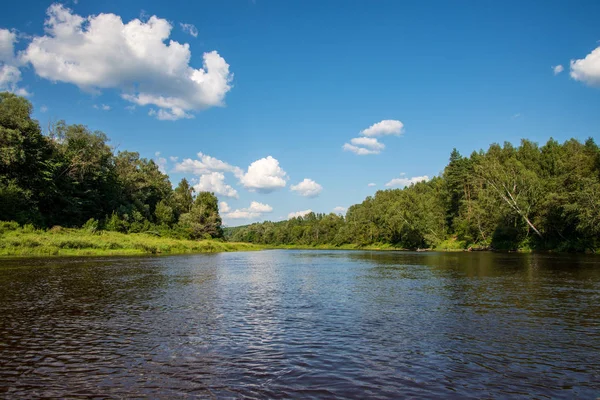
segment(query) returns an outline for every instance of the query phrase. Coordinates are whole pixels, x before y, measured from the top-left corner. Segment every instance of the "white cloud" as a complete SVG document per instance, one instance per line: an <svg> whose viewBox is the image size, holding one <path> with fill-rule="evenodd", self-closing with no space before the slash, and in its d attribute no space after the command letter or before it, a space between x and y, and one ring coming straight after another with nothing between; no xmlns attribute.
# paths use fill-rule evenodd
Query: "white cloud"
<svg viewBox="0 0 600 400"><path fill-rule="evenodd" d="M345 143L342 147L344 151L351 151L358 155L362 155L379 154L385 147L385 145L377 140L376 136L395 135L402 135L404 126L402 122L398 120L383 120L361 131L360 134L364 136L351 139L349 143Z"/></svg>
<svg viewBox="0 0 600 400"><path fill-rule="evenodd" d="M187 158L176 164L174 168L174 172L185 172L200 175L210 174L216 172L228 172L233 174L247 190L268 193L286 186L287 174L279 165L279 161L270 156L258 160L251 163L246 172L238 167L227 163L214 157L199 152L196 160Z"/></svg>
<svg viewBox="0 0 600 400"><path fill-rule="evenodd" d="M163 157L160 157L161 153L162 152L155 152L155 157L154 162L158 165L159 169L162 173L166 173L167 161L167 159Z"/></svg>
<svg viewBox="0 0 600 400"><path fill-rule="evenodd" d="M40 110L42 113L46 113L48 111L48 107L44 105L43 104L40 108Z"/></svg>
<svg viewBox="0 0 600 400"><path fill-rule="evenodd" d="M374 150L356 146L348 143L345 143L342 147L344 151L349 151L353 152L358 155L362 155L379 154L381 150Z"/></svg>
<svg viewBox="0 0 600 400"><path fill-rule="evenodd" d="M180 26L183 31L184 32L189 34L195 38L199 37L198 36L198 31L195 25L186 23L180 23Z"/></svg>
<svg viewBox="0 0 600 400"><path fill-rule="evenodd" d="M269 213L273 211L273 209L270 205L261 203L252 200L249 210L253 212L262 213Z"/></svg>
<svg viewBox="0 0 600 400"><path fill-rule="evenodd" d="M14 57L14 44L17 39L17 35L14 33L6 29L0 29L0 91L8 91L23 96L28 96L29 94L26 89L21 88L17 85L21 80L21 72L19 69L20 64L19 60Z"/></svg>
<svg viewBox="0 0 600 400"><path fill-rule="evenodd" d="M350 141L352 145L365 147L374 150L383 150L385 147L385 145L379 142L376 138L362 137L357 137L359 138L354 138Z"/></svg>
<svg viewBox="0 0 600 400"><path fill-rule="evenodd" d="M193 187L196 192L206 191L209 192L213 192L218 195L229 197L237 198L239 197L237 191L229 185L225 184L225 177L223 173L219 172L212 172L212 173L201 175L197 184Z"/></svg>
<svg viewBox="0 0 600 400"><path fill-rule="evenodd" d="M306 197L315 197L319 195L323 189L321 185L314 181L315 180L305 178L305 179L296 185L291 185L291 190L296 192L300 195Z"/></svg>
<svg viewBox="0 0 600 400"><path fill-rule="evenodd" d="M112 108L108 105L102 104L99 106L94 104L93 107L95 109L106 111L108 111Z"/></svg>
<svg viewBox="0 0 600 400"><path fill-rule="evenodd" d="M378 154L385 148L385 145L379 142L376 138L364 137L359 137L351 139L351 144L345 143L343 147L344 150L353 152L359 155Z"/></svg>
<svg viewBox="0 0 600 400"><path fill-rule="evenodd" d="M188 158L183 160L182 162L175 165L174 172L186 172L200 175L215 172L231 172L238 178L243 175L243 170L240 168L229 164L214 157L199 152L197 155L199 159L193 160Z"/></svg>
<svg viewBox="0 0 600 400"><path fill-rule="evenodd" d="M404 126L402 122L398 120L383 120L374 124L368 128L361 131L361 135L369 137L375 136L394 135L399 135L403 133L403 128Z"/></svg>
<svg viewBox="0 0 600 400"><path fill-rule="evenodd" d="M287 217L287 219L289 219L301 217L305 216L313 211L310 209L307 210L294 212L289 213Z"/></svg>
<svg viewBox="0 0 600 400"><path fill-rule="evenodd" d="M240 177L240 183L246 188L251 191L255 191L267 193L286 186L287 173L279 166L278 160L270 156L257 160L250 164L246 173Z"/></svg>
<svg viewBox="0 0 600 400"><path fill-rule="evenodd" d="M427 176L420 176L409 178L403 176L399 178L395 178L391 180L384 185L387 187L404 187L409 186L415 183L423 181L428 181L430 178ZM400 174L403 175L405 174Z"/></svg>
<svg viewBox="0 0 600 400"><path fill-rule="evenodd" d="M136 107L135 105L127 105L129 106L125 106L125 108L126 110L131 112L135 111Z"/></svg>
<svg viewBox="0 0 600 400"><path fill-rule="evenodd" d="M179 157L175 156L170 156L169 158L171 162L175 162L174 163L178 161Z"/></svg>
<svg viewBox="0 0 600 400"><path fill-rule="evenodd" d="M591 86L600 86L600 47L597 47L583 59L571 60L570 65L570 76L574 79L585 83Z"/></svg>
<svg viewBox="0 0 600 400"><path fill-rule="evenodd" d="M556 65L551 67L553 71L554 75L557 75L564 71L564 67L561 65Z"/></svg>
<svg viewBox="0 0 600 400"><path fill-rule="evenodd" d="M44 36L34 37L22 56L23 61L31 63L37 75L46 79L74 84L86 91L97 92L102 89L118 89L124 99L138 105L159 107L153 115L160 119L170 120L192 117L191 112L214 106L222 106L226 94L231 88L232 75L226 61L215 51L203 53L203 67L197 69L190 66L191 54L189 43L182 44L169 39L172 27L167 20L153 16L144 22L136 18L124 24L120 16L110 13L81 17L62 5L54 3L48 8Z"/></svg>
<svg viewBox="0 0 600 400"><path fill-rule="evenodd" d="M366 186L371 187L373 187L377 185L374 183L370 183Z"/></svg>
<svg viewBox="0 0 600 400"><path fill-rule="evenodd" d="M225 201L221 201L219 204L219 209L220 213L227 213L231 211L231 209L229 205Z"/></svg>
<svg viewBox="0 0 600 400"><path fill-rule="evenodd" d="M235 209L237 210L229 212L224 215L225 218L232 219L249 219L261 217L260 216L265 213L269 213L273 211L273 209L270 205L252 201L249 208Z"/></svg>
<svg viewBox="0 0 600 400"><path fill-rule="evenodd" d="M14 59L14 44L16 41L16 34L6 29L0 29L0 62L12 62Z"/></svg>
<svg viewBox="0 0 600 400"><path fill-rule="evenodd" d="M346 207L338 206L333 209L333 211L334 213L339 214L345 214L347 210L347 208Z"/></svg>

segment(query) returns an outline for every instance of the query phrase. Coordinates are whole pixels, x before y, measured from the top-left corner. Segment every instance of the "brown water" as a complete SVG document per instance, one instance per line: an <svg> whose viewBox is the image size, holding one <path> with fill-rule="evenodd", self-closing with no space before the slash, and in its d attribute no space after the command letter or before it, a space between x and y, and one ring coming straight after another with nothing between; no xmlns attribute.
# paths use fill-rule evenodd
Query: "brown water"
<svg viewBox="0 0 600 400"><path fill-rule="evenodd" d="M600 398L600 257L476 253L423 253L312 251L266 251L246 253L142 258L0 260L0 398L63 397L105 397L338 398Z"/></svg>

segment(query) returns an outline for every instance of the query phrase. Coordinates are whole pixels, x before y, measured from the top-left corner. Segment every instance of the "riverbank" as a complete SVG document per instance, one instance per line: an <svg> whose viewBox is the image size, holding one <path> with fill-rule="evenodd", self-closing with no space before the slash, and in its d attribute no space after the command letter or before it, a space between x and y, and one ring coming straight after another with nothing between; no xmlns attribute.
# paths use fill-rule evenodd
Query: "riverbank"
<svg viewBox="0 0 600 400"><path fill-rule="evenodd" d="M11 230L0 230L0 257L21 256L108 256L162 254L167 255L193 253L206 253L260 250L264 247L248 243L237 243L214 240L202 240L198 241L177 239L161 237L146 233L133 233L127 234L108 231L100 231L92 232L82 229L70 229L57 227L49 230L37 230L30 228L25 227Z"/></svg>
<svg viewBox="0 0 600 400"><path fill-rule="evenodd" d="M354 244L346 244L338 246L334 245L328 245L323 244L319 245L264 245L265 249L277 249L300 250L357 250L380 251L412 251L409 249L403 248L385 244L372 245L362 246Z"/></svg>

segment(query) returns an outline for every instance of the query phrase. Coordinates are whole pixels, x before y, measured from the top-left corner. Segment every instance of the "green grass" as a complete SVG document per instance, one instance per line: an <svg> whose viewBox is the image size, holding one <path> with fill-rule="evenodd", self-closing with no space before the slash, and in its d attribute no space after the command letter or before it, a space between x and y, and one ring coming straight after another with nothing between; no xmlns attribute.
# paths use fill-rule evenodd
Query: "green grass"
<svg viewBox="0 0 600 400"><path fill-rule="evenodd" d="M5 223L0 223L0 256L98 256L164 254L204 253L259 250L263 247L247 243L234 243L215 240L204 240L196 241L165 238L143 233L127 234L105 231L92 232L81 229L69 229L57 227L49 230L37 230L28 225L19 229L13 226L7 227Z"/></svg>

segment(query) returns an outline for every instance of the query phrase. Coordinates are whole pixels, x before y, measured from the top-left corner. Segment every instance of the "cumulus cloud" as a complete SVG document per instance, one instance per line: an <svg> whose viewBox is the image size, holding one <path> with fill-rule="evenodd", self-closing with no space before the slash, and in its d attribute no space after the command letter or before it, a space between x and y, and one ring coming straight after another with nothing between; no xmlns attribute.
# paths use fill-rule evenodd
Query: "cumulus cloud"
<svg viewBox="0 0 600 400"><path fill-rule="evenodd" d="M270 205L252 201L249 208L235 209L237 210L229 212L224 215L225 218L232 219L249 219L261 217L260 216L265 213L269 213L273 211L273 209Z"/></svg>
<svg viewBox="0 0 600 400"><path fill-rule="evenodd" d="M231 211L231 209L229 205L225 201L221 201L219 204L219 209L220 213L227 213Z"/></svg>
<svg viewBox="0 0 600 400"><path fill-rule="evenodd" d="M385 145L377 140L376 136L397 135L402 135L404 126L402 122L398 120L383 120L359 132L363 137L352 138L349 143L345 143L342 147L344 151L349 151L359 155L379 154L385 147Z"/></svg>
<svg viewBox="0 0 600 400"><path fill-rule="evenodd" d="M180 23L180 26L183 32L187 33L196 38L198 37L198 31L195 25L186 23Z"/></svg>
<svg viewBox="0 0 600 400"><path fill-rule="evenodd" d="M375 150L361 147L357 146L347 143L345 143L342 147L344 151L349 151L354 153L358 155L363 155L378 154L382 151L378 150Z"/></svg>
<svg viewBox="0 0 600 400"><path fill-rule="evenodd" d="M350 141L352 145L366 147L375 150L383 150L385 147L385 145L381 143L375 138L364 137L360 137L358 138L354 138Z"/></svg>
<svg viewBox="0 0 600 400"><path fill-rule="evenodd" d="M556 65L551 67L553 71L554 75L557 75L564 71L564 67L561 65Z"/></svg>
<svg viewBox="0 0 600 400"><path fill-rule="evenodd" d="M286 186L287 173L279 166L278 160L270 156L257 160L250 164L246 173L240 177L240 182L247 190L268 193Z"/></svg>
<svg viewBox="0 0 600 400"><path fill-rule="evenodd" d="M162 120L172 120L192 117L191 112L214 106L222 106L226 94L231 88L232 75L226 61L215 51L204 53L202 68L190 67L191 52L188 43L182 44L169 39L173 26L166 20L153 16L144 22L136 18L124 24L120 16L110 13L81 17L59 3L48 7L44 36L35 36L22 55L22 61L31 63L37 75L50 80L71 83L86 91L97 92L103 89L115 89L121 92L122 98L140 106L153 106L159 109L151 114Z"/></svg>
<svg viewBox="0 0 600 400"><path fill-rule="evenodd" d="M291 185L291 190L294 191L300 195L306 197L315 197L319 195L323 189L321 185L311 179L306 178L296 185Z"/></svg>
<svg viewBox="0 0 600 400"><path fill-rule="evenodd" d="M280 188L285 187L288 178L286 173L280 166L278 160L270 156L255 161L249 165L247 171L211 156L198 152L198 159L185 159L175 165L174 172L186 173L191 173L197 175L211 174L215 172L225 173L226 172L232 173L246 189L257 192L268 193Z"/></svg>
<svg viewBox="0 0 600 400"><path fill-rule="evenodd" d="M197 184L193 187L196 192L206 191L209 192L213 192L218 195L228 197L239 198L238 192L234 188L229 185L225 184L225 175L221 172L212 172L212 173L201 175Z"/></svg>
<svg viewBox="0 0 600 400"><path fill-rule="evenodd" d="M597 47L583 59L571 60L570 65L570 76L574 79L583 82L588 85L593 86L600 86L600 47Z"/></svg>
<svg viewBox="0 0 600 400"><path fill-rule="evenodd" d="M289 213L287 218L290 219L294 218L303 217L313 212L311 209L308 209L308 210L293 212Z"/></svg>
<svg viewBox="0 0 600 400"><path fill-rule="evenodd" d="M17 40L16 34L6 29L0 29L0 91L8 91L23 96L28 96L29 94L26 89L18 87L18 84L21 80L21 72L19 68L20 64L19 60L14 56L14 45Z"/></svg>
<svg viewBox="0 0 600 400"><path fill-rule="evenodd" d="M350 144L346 142L343 146L343 150L353 152L359 155L378 154L385 148L385 145L379 142L376 138L361 137L351 139Z"/></svg>
<svg viewBox="0 0 600 400"><path fill-rule="evenodd" d="M366 186L371 187L373 187L377 185L374 183L370 183Z"/></svg>
<svg viewBox="0 0 600 400"><path fill-rule="evenodd" d="M333 209L333 211L334 213L339 214L345 214L347 210L347 208L346 207L338 206Z"/></svg>
<svg viewBox="0 0 600 400"><path fill-rule="evenodd" d="M174 170L176 172L186 172L198 175L206 174L214 172L231 172L238 178L243 175L243 170L240 168L227 163L214 157L199 152L197 153L198 159L194 160L189 158L185 159L181 162L176 164Z"/></svg>
<svg viewBox="0 0 600 400"><path fill-rule="evenodd" d="M377 136L394 135L399 135L403 133L404 124L398 120L383 120L379 122L372 125L368 128L361 131L361 135L369 137Z"/></svg>
<svg viewBox="0 0 600 400"><path fill-rule="evenodd" d="M402 176L405 174L400 174L403 175L399 178L395 178L391 180L384 185L387 187L404 187L409 186L418 182L424 181L428 181L430 178L427 176L420 176L409 178Z"/></svg>

